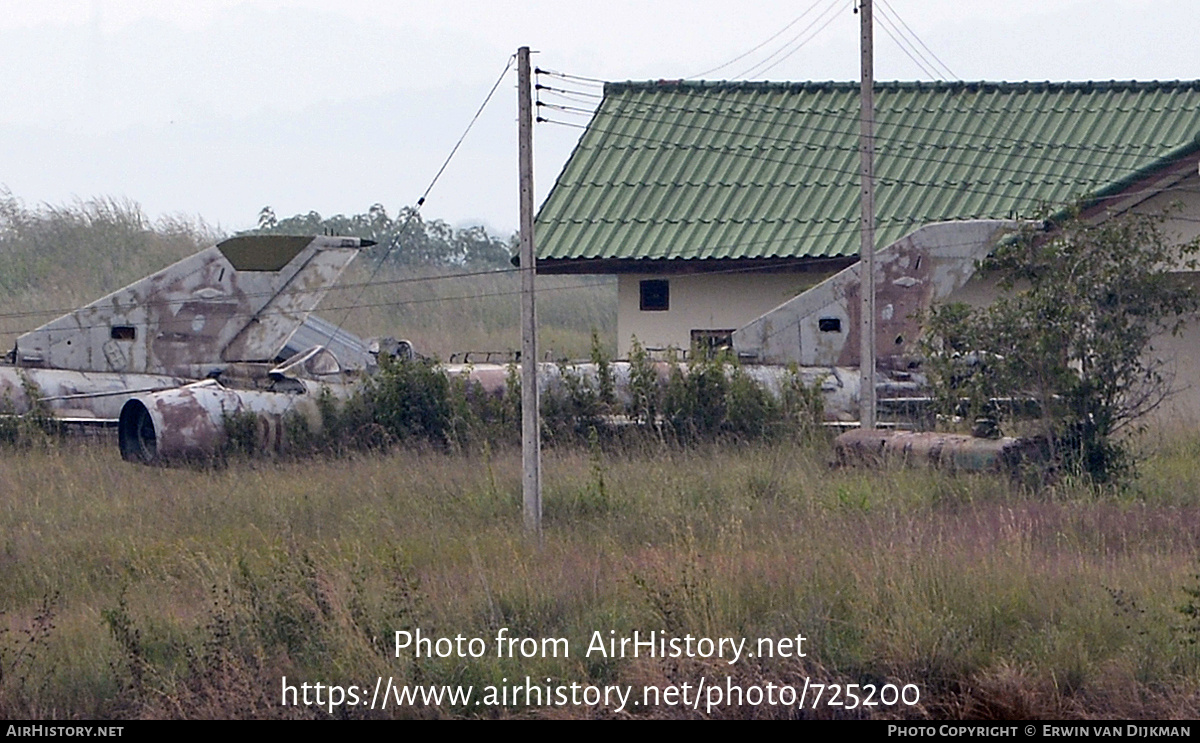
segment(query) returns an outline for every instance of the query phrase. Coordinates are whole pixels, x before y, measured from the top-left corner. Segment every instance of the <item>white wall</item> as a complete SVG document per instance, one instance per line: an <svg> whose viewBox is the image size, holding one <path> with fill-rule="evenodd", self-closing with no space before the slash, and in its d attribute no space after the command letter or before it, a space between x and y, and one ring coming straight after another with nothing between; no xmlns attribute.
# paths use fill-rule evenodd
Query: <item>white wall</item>
<svg viewBox="0 0 1200 743"><path fill-rule="evenodd" d="M1160 213L1165 209L1172 209L1164 227L1169 236L1174 236L1181 242L1200 236L1200 177L1196 170L1192 170L1189 176L1173 188L1158 194L1140 203L1134 208L1134 212L1150 214Z"/></svg>
<svg viewBox="0 0 1200 743"><path fill-rule="evenodd" d="M736 329L822 280L833 273L751 271L744 273L663 274L659 275L621 274L618 278L618 355L624 359L628 355L631 337L635 335L643 347L689 349L692 330L731 330ZM640 311L640 284L641 280L668 280L670 288L670 309L666 311Z"/></svg>
<svg viewBox="0 0 1200 743"><path fill-rule="evenodd" d="M1177 336L1160 336L1153 341L1152 356L1167 361L1168 373L1173 375L1174 396L1167 400L1151 417L1151 421L1167 428L1182 428L1194 432L1200 423L1200 318L1194 320ZM1139 205L1135 211L1152 212L1169 207L1178 207L1165 226L1168 232L1173 232L1182 242L1200 236L1200 177L1194 169L1190 176L1177 188L1158 195ZM1196 286L1200 286L1200 273L1190 273Z"/></svg>

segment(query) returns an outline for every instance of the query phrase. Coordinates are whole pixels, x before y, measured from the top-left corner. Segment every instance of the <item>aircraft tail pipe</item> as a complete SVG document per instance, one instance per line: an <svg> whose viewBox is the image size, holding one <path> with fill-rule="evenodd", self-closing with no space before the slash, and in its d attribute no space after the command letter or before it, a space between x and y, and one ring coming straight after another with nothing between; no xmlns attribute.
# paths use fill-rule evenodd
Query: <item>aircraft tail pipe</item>
<svg viewBox="0 0 1200 743"><path fill-rule="evenodd" d="M229 435L228 419L238 414L253 413L255 428L253 445L260 451L283 451L287 444L286 428L289 414L303 415L312 427L321 425L316 403L320 393L316 387L292 394L255 390L237 390L224 387L215 381L209 380L174 389L137 396L127 401L121 409L118 426L120 451L124 460L148 464L208 458L218 453L226 443Z"/></svg>

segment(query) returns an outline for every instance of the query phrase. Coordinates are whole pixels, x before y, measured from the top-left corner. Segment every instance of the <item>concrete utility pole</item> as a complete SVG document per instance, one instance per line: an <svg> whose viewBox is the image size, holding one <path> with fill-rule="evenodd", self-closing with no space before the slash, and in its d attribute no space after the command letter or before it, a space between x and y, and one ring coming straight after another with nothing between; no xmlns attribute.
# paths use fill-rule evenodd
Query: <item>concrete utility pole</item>
<svg viewBox="0 0 1200 743"><path fill-rule="evenodd" d="M524 521L527 531L541 538L542 496L540 473L540 423L537 375L537 329L535 295L534 206L532 152L532 119L530 51L527 46L518 49L518 92L520 237L521 309L522 345L521 349L523 501Z"/></svg>
<svg viewBox="0 0 1200 743"><path fill-rule="evenodd" d="M860 293L861 297L860 328L860 417L862 429L876 428L876 398L875 379L876 357L875 304L874 169L873 45L872 0L858 0L861 19L861 102L860 125L861 193Z"/></svg>

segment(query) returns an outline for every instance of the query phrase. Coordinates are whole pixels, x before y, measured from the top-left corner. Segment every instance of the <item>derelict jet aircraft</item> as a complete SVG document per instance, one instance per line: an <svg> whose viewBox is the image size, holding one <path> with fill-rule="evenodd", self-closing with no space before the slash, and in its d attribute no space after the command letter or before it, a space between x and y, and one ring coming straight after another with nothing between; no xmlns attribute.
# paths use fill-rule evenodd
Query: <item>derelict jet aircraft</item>
<svg viewBox="0 0 1200 743"><path fill-rule="evenodd" d="M62 421L116 425L124 458L148 463L212 455L224 441L227 416L253 413L258 444L269 451L286 448L285 421L289 415L301 415L313 433L321 427L319 399L327 392L339 398L350 394L376 358L359 339L309 314L367 241L338 237L234 237L19 337L7 365L0 365L0 402L7 400L10 413L26 414L39 402ZM854 264L734 331L732 345L748 375L777 395L796 370L806 385L820 385L827 419L844 422L856 420L862 380L858 370L859 266ZM923 392L923 376L911 366L921 312L962 288L999 237L1021 225L1008 220L970 220L926 225L876 253L878 368L873 380L881 399L904 405ZM507 365L466 363L444 365L447 374L463 376L491 394L503 394L510 381ZM581 376L598 385L598 366L585 363L565 367L541 362L538 386L548 390ZM630 401L632 369L627 361L610 364L618 397ZM660 384L666 384L677 365L659 361L654 368ZM410 355L407 342L393 342L386 354Z"/></svg>
<svg viewBox="0 0 1200 743"><path fill-rule="evenodd" d="M146 462L211 453L219 442L227 413L256 412L265 444L281 438L283 414L312 415L319 392L327 388L340 395L359 375L368 360L337 358L333 332L324 343L305 348L281 363L280 353L294 344L314 308L362 248L375 243L350 237L235 236L20 336L0 372L0 397L10 413L21 415L40 407L64 422L118 426L122 454L126 459Z"/></svg>

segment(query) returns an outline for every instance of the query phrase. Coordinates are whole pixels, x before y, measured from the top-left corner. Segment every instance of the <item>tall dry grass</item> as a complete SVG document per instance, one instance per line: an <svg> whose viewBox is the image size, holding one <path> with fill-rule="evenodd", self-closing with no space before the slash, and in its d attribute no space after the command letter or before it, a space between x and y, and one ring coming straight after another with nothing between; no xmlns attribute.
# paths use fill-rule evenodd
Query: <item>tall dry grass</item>
<svg viewBox="0 0 1200 743"><path fill-rule="evenodd" d="M1177 610L1197 580L1200 523L1187 444L1159 452L1136 490L1103 494L1067 486L1031 494L992 478L919 471L830 471L822 446L777 445L683 450L646 444L619 451L550 450L545 456L546 531L541 550L522 535L518 451L399 451L380 456L287 463L247 462L221 469L159 470L126 465L108 447L86 446L4 453L0 481L0 606L5 610L0 713L69 717L317 715L276 703L280 677L359 684L380 674L411 682L482 684L529 676L581 683L675 683L728 672L744 682L794 679L913 682L921 687L921 705L905 714L952 717L1194 717L1200 665L1193 620ZM802 661L744 661L733 667L691 662L581 657L591 632L610 630L760 637L807 636L811 655ZM392 657L391 632L419 627L429 634L492 637L501 626L515 636L568 637L574 654L566 659L417 660ZM401 715L478 715L479 709L391 711ZM726 716L787 715L795 710L732 708ZM564 711L515 707L486 714L560 714Z"/></svg>
<svg viewBox="0 0 1200 743"><path fill-rule="evenodd" d="M214 243L219 237L217 231L199 219L180 216L152 220L132 201L103 198L79 200L72 204L28 206L8 192L0 188L0 348L11 348L16 337L78 306L85 304Z"/></svg>

